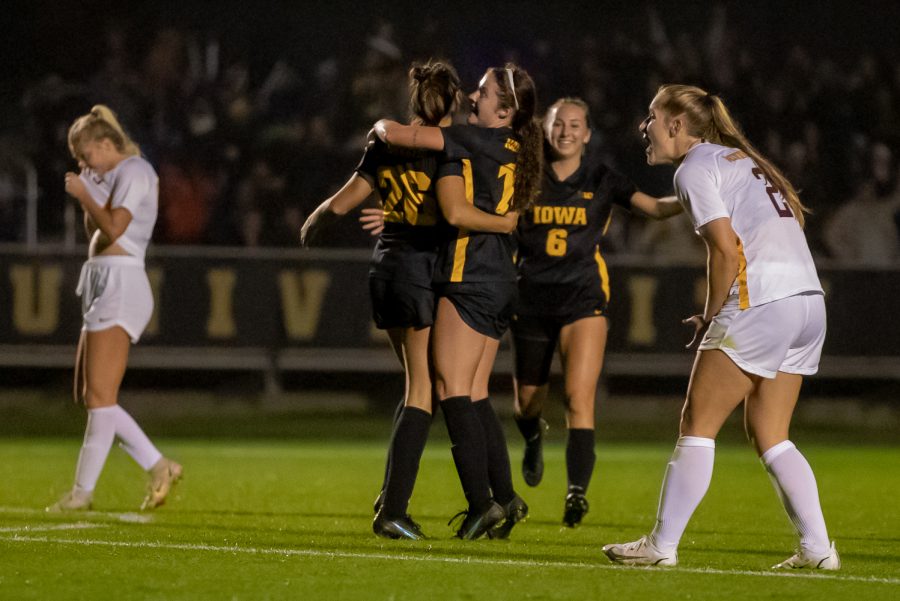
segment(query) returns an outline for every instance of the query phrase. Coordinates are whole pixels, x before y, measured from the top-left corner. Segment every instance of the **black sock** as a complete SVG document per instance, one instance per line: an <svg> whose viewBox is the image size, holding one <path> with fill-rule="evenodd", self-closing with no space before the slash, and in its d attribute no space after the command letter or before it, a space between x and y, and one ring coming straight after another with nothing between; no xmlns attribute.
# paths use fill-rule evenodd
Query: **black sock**
<svg viewBox="0 0 900 601"><path fill-rule="evenodd" d="M389 444L381 490L383 492L386 488L388 476L390 470L393 444L399 420L405 405L405 399L401 399L394 411L392 421L392 430Z"/></svg>
<svg viewBox="0 0 900 601"><path fill-rule="evenodd" d="M428 412L414 407L405 407L399 417L392 442L389 456L391 457L390 469L386 477L383 514L387 519L396 519L407 515L408 504L414 488L420 461L427 440L432 418Z"/></svg>
<svg viewBox="0 0 900 601"><path fill-rule="evenodd" d="M526 441L530 441L540 434L540 416L532 417L517 417L514 419L519 430Z"/></svg>
<svg viewBox="0 0 900 601"><path fill-rule="evenodd" d="M479 513L487 509L491 502L490 485L487 464L487 455L484 432L469 397L464 396L446 398L440 402L447 426L452 445L452 453L457 470L470 511Z"/></svg>
<svg viewBox="0 0 900 601"><path fill-rule="evenodd" d="M487 450L489 479L494 499L503 506L509 503L515 496L512 480L509 455L504 432L502 425L492 407L488 398L472 402L485 434L485 441Z"/></svg>
<svg viewBox="0 0 900 601"><path fill-rule="evenodd" d="M585 493L590 482L595 462L594 435L594 429L569 429L566 453L567 472L569 489L576 487L581 489L577 492Z"/></svg>

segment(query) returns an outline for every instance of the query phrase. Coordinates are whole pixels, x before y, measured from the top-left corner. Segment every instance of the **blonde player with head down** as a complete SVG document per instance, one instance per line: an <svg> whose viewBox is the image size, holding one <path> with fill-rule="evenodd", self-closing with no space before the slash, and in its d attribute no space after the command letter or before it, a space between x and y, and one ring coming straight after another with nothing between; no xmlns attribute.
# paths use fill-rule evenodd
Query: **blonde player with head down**
<svg viewBox="0 0 900 601"><path fill-rule="evenodd" d="M82 269L77 290L82 299L83 325L77 351L75 373L75 394L84 400L88 413L85 436L77 464L74 487L47 511L85 510L91 507L94 489L114 440L118 436L121 445L150 476L150 487L141 509L151 509L162 504L174 483L181 477L182 467L161 454L130 415L118 405L118 390L125 372L131 343L136 343L150 320L153 309L153 297L144 266L144 256L156 222L158 205L158 177L152 166L140 155L140 150L128 137L109 108L98 104L88 113L75 120L68 133L69 150L82 169L80 175L70 172L65 174L65 190L78 201L85 213L85 227L90 238L89 257Z"/></svg>
<svg viewBox="0 0 900 601"><path fill-rule="evenodd" d="M711 479L716 435L731 412L743 401L747 431L799 536L799 550L774 568L840 569L841 563L833 542L829 541L813 472L802 454L787 437L803 376L816 373L826 330L824 295L802 230L805 210L790 182L746 140L720 98L694 86L666 85L659 89L640 128L646 142L648 164L676 164L675 187L679 199L708 248L708 287L704 313L684 320L696 329L690 346L698 348L680 424L680 436L664 477L655 527L649 534L631 543L605 545L602 549L612 561L626 564L671 566L677 564L677 548L689 519L707 491Z"/></svg>

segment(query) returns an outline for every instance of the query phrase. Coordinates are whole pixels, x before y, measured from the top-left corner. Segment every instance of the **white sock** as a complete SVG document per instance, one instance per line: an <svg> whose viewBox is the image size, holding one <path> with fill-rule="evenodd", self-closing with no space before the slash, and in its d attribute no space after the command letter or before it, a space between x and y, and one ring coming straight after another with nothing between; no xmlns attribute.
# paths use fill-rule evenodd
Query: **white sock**
<svg viewBox="0 0 900 601"><path fill-rule="evenodd" d="M88 409L85 435L76 467L75 482L76 489L86 492L93 491L103 468L115 436L115 421L114 406L92 409Z"/></svg>
<svg viewBox="0 0 900 601"><path fill-rule="evenodd" d="M122 407L115 405L115 433L120 440L120 447L128 453L145 471L149 471L159 460L163 456L150 440L137 423Z"/></svg>
<svg viewBox="0 0 900 601"><path fill-rule="evenodd" d="M790 440L786 440L770 448L761 456L761 460L766 468L787 513L799 534L801 547L815 555L827 554L830 548L829 539L819 499L816 481L812 469L805 458Z"/></svg>
<svg viewBox="0 0 900 601"><path fill-rule="evenodd" d="M715 441L708 438L683 436L678 439L675 450L668 465L661 491L656 524L650 535L650 541L660 550L664 552L674 551L677 547L690 518L704 496L710 484L714 463Z"/></svg>

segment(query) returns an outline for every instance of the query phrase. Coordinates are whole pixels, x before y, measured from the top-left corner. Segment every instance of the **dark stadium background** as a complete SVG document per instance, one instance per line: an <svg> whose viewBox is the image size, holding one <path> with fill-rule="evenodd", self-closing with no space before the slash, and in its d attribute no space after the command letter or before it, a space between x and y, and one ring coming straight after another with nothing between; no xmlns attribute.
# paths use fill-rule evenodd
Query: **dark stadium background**
<svg viewBox="0 0 900 601"><path fill-rule="evenodd" d="M661 4L617 2L304 2L64 2L40 0L6 4L0 55L0 167L16 181L18 164L29 160L38 173L37 239L29 240L17 184L0 201L0 373L11 405L27 390L49 406L67 394L77 306L67 286L84 248L80 233L68 239L59 168L71 168L58 128L102 99L87 84L105 64L110 31L123 33L125 58L136 73L163 31L174 31L203 50L216 41L221 64L242 60L254 94L271 79L274 64L284 63L296 78L248 130L269 131L283 120L326 115L333 147L317 153L314 138L304 137L302 151L284 143L241 140L239 160L201 167L233 172L235 188L258 157L265 157L284 173L302 216L345 180L356 163L366 126L346 91L373 53L385 55L402 70L414 59L450 57L470 86L487 65L514 58L535 75L544 100L584 92L583 68L590 53L602 56L600 80L608 106L593 109L611 161L651 193L667 193L672 172L644 166L635 128L659 80L669 77L649 47L649 7L654 7L677 54L680 44L702 41L716 12L724 9L729 56L745 51L752 59L755 97L738 93L741 81L722 91L709 74L716 61L705 59L696 82L722 94L755 142L765 148L774 130L784 146L802 138L806 109L818 129L818 162L807 186L814 199L809 235L820 268L832 285L828 369L806 384L806 395L820 403L812 413L883 430L897 425L900 384L900 327L894 316L900 288L900 265L894 260L871 265L843 261L825 239L824 226L867 180L871 149L880 143L893 152L893 190L885 197L897 199L897 157L900 152L900 4L893 2L690 2ZM238 323L238 329L271 328L264 340L212 339L202 331L184 340L149 337L135 352L123 397L177 396L179 390L193 391L199 408L249 400L258 406L333 408L324 398L335 398L362 415L387 412L403 385L383 342L370 337L365 322L338 341L296 343L285 338L275 298L252 296L237 296L235 306L272 307ZM237 224L228 231L211 227L185 243L163 225L148 263L165 267L183 261L189 270L239 261L239 270L253 271L262 263L304 270L317 260L339 271L349 264L360 280L343 284L338 301L326 303L323 332L346 326L342 310L364 315L366 238L347 222L331 248L308 255L295 250L290 236L251 245L242 243L234 199L221 193L222 212L206 216L213 226L222 213ZM656 306L665 334L651 346L612 341L603 396L642 400L643 413L675 415L691 359L676 352L679 330L671 324L695 302L691 293ZM66 268L58 302L64 317L53 332L28 335L14 329L10 265L26 264L38 271L55 261ZM703 274L698 262L633 251L643 225L621 217L609 243L615 295L626 299L625 278L647 271L665 286L680 278L673 265ZM130 127L153 161L206 158L215 163L228 139L180 137L178 144L156 142L148 132L152 108L142 105ZM863 83L840 85L841 94L811 89L825 80L825 69ZM788 109L778 112L763 104L768 73ZM180 308L186 329L208 318L200 302ZM496 378L497 395L509 398L508 356L502 357ZM43 431L22 412L22 421L4 420L6 431ZM317 95L316 76L334 77L333 95ZM295 158L304 154L328 159L316 165ZM626 330L627 317L613 324L613 337ZM171 316L179 313L179 298L169 298ZM631 61L614 62L613 46ZM166 114L178 116L180 96ZM825 108L808 100L833 100ZM886 94L887 109L875 101Z"/></svg>

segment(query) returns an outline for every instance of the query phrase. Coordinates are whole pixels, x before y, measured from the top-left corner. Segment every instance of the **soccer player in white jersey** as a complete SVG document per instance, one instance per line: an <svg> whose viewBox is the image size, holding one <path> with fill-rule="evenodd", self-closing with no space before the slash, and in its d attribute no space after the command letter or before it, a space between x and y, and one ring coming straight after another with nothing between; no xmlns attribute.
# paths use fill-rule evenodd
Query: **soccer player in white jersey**
<svg viewBox="0 0 900 601"><path fill-rule="evenodd" d="M704 313L684 320L696 329L690 348L698 348L683 409L678 440L663 482L654 530L634 542L606 545L602 549L612 561L625 564L670 566L677 564L677 547L689 519L707 491L712 476L715 438L727 417L744 401L746 429L800 538L797 553L774 567L839 570L840 558L828 536L813 472L802 454L787 437L803 376L816 373L825 335L824 295L802 230L805 210L790 182L748 142L720 99L696 87L668 84L659 89L640 128L647 145L648 164L675 164L675 192L708 249L708 287Z"/></svg>
<svg viewBox="0 0 900 601"><path fill-rule="evenodd" d="M114 440L118 436L121 445L150 476L149 489L141 507L149 510L162 504L174 483L181 477L183 467L161 454L134 420L118 403L118 391L126 369L130 344L137 342L153 314L153 297L144 265L144 257L156 221L158 209L158 177L151 165L140 155L140 150L126 135L112 111L107 106L97 105L87 114L75 120L68 132L69 149L82 169L80 175L69 171L65 176L65 190L78 201L85 213L85 225L90 241L88 259L83 266L77 289L82 300L83 322L75 363L75 396L84 400L88 414L85 436L78 459L74 487L47 511L87 510L91 507L94 489Z"/></svg>

